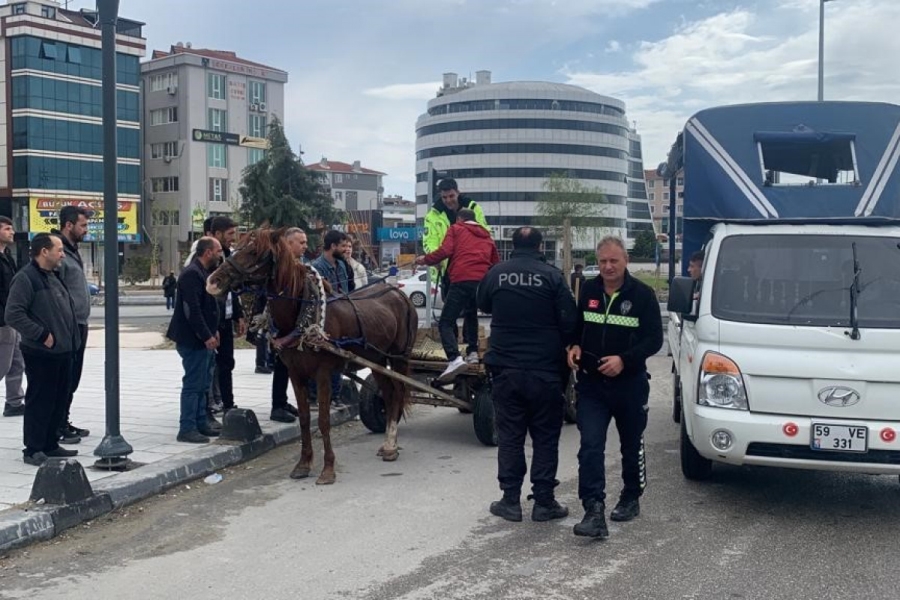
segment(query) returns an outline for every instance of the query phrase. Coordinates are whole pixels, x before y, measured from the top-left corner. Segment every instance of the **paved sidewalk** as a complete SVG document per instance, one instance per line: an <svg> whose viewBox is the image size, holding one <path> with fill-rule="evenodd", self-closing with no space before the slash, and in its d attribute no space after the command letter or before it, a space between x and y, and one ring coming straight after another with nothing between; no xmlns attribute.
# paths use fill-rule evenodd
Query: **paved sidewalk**
<svg viewBox="0 0 900 600"><path fill-rule="evenodd" d="M183 457L187 460L207 453L211 445L196 445L176 442L182 372L180 359L174 350L145 350L123 349L120 355L121 367L121 433L134 450L130 457L133 461L150 465L174 457ZM84 374L73 404L72 420L77 426L89 429L92 434L78 445L66 447L79 450L78 459L92 483L105 480L105 484L114 484L115 478L139 478L143 467L124 473L94 470L92 466L96 458L93 454L105 431L104 350L89 346L86 353ZM22 459L22 417L0 417L0 511L28 501L37 467L26 465ZM234 377L236 403L239 407L252 409L256 413L264 433L278 434L280 440L298 432L298 426L269 421L271 375L254 374L255 359L253 350L237 350ZM293 392L289 390L289 398L293 399Z"/></svg>

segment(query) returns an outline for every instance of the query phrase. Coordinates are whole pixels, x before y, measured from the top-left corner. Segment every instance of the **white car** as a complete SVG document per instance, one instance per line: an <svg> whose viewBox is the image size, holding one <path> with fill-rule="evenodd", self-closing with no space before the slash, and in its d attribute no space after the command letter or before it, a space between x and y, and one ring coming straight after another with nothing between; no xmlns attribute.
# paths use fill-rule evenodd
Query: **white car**
<svg viewBox="0 0 900 600"><path fill-rule="evenodd" d="M424 308L426 305L426 285L427 271L423 271L405 279L401 279L397 282L397 286L408 296L416 308ZM432 306L435 308L442 308L443 302L439 290L439 286L434 282L432 282L431 293L432 291Z"/></svg>

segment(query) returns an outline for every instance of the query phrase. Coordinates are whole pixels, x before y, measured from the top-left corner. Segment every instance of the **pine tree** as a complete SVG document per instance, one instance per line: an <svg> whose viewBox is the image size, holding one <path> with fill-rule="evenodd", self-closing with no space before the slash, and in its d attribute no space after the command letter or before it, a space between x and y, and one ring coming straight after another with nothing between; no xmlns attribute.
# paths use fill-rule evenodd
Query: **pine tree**
<svg viewBox="0 0 900 600"><path fill-rule="evenodd" d="M244 220L257 227L265 224L274 227L297 226L309 232L320 232L341 221L341 212L333 207L333 199L322 175L305 167L300 159L292 151L280 121L276 117L269 126L268 137L269 146L263 160L245 169L239 190L242 200L241 210Z"/></svg>

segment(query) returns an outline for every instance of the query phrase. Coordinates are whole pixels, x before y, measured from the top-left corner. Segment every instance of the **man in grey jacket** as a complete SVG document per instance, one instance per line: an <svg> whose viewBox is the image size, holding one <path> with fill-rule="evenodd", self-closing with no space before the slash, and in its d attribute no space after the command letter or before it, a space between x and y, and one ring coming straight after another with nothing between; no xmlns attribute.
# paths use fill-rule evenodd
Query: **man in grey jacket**
<svg viewBox="0 0 900 600"><path fill-rule="evenodd" d="M21 347L25 362L25 371L28 382L25 401L24 428L24 462L31 465L40 465L50 457L67 457L78 455L76 450L60 448L58 432L64 421L73 368L74 357L81 341L72 298L56 270L64 259L63 242L56 236L43 233L36 235L31 243L31 261L13 277L6 305L5 321L21 335Z"/></svg>
<svg viewBox="0 0 900 600"><path fill-rule="evenodd" d="M88 230L88 221L93 212L81 207L68 205L61 208L59 215L59 231L52 231L62 239L65 257L58 269L63 282L68 289L74 305L74 312L80 338L80 343L73 360L73 372L71 378L71 387L66 404L65 417L60 429L60 438L62 444L76 444L89 435L89 430L73 426L70 419L71 406L74 395L79 385L82 372L84 355L88 332L88 321L90 314L90 296L85 274L84 265L78 250L78 245L84 238Z"/></svg>

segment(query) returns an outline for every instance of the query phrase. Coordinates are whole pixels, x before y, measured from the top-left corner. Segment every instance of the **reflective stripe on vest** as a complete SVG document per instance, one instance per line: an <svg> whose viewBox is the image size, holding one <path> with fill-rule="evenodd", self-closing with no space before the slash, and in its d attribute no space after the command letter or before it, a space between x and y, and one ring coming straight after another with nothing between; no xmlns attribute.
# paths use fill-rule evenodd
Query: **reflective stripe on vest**
<svg viewBox="0 0 900 600"><path fill-rule="evenodd" d="M633 317L617 315L607 315L599 313L584 311L584 321L590 323L615 325L619 326L635 328L639 327L639 320L637 317Z"/></svg>

